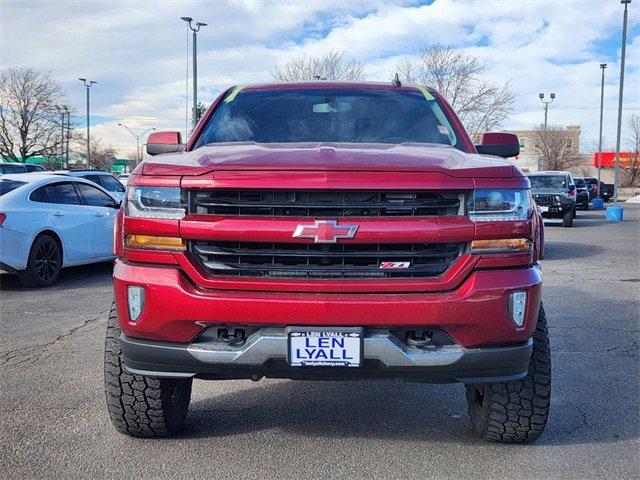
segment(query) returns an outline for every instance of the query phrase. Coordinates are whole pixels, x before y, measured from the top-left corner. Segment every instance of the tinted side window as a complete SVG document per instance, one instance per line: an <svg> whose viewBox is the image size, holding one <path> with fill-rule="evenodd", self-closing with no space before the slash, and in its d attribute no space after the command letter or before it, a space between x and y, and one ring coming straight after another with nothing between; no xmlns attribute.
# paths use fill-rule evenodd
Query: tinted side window
<svg viewBox="0 0 640 480"><path fill-rule="evenodd" d="M78 183L76 186L80 192L83 199L83 205L106 207L110 207L115 205L114 200L106 194L98 189L89 185L82 184Z"/></svg>
<svg viewBox="0 0 640 480"><path fill-rule="evenodd" d="M41 202L59 204L68 204L79 205L80 201L77 193L74 187L71 183L62 183L60 184L46 185L34 191L30 196L31 200Z"/></svg>
<svg viewBox="0 0 640 480"><path fill-rule="evenodd" d="M0 196L1 196L12 191L21 186L26 184L26 182L22 182L13 180L0 179Z"/></svg>
<svg viewBox="0 0 640 480"><path fill-rule="evenodd" d="M100 177L99 175L84 175L80 178L83 178L90 181L95 183L101 186Z"/></svg>
<svg viewBox="0 0 640 480"><path fill-rule="evenodd" d="M100 178L105 189L110 192L124 192L125 190L122 184L118 180L113 177L109 175L102 175Z"/></svg>
<svg viewBox="0 0 640 480"><path fill-rule="evenodd" d="M14 173L15 171L13 167L14 166L5 165L0 166L2 173L7 174Z"/></svg>

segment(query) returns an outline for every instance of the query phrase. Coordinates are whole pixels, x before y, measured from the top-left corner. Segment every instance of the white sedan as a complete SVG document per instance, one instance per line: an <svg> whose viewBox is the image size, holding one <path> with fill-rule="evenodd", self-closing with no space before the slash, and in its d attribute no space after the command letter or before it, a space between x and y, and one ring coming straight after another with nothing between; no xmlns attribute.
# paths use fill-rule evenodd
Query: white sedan
<svg viewBox="0 0 640 480"><path fill-rule="evenodd" d="M48 174L31 173L0 176L0 269L17 274L24 285L42 287L52 285L57 279L61 268L113 259L113 223L120 203L103 188L90 181L79 178Z"/></svg>

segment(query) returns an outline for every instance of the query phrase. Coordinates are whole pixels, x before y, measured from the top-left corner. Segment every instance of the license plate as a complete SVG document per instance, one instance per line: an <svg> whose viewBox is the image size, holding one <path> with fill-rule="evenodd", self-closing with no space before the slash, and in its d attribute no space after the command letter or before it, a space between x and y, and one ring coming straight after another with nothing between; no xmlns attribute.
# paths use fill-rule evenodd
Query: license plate
<svg viewBox="0 0 640 480"><path fill-rule="evenodd" d="M547 206L538 206L539 210L541 213L545 213L549 211L549 207Z"/></svg>
<svg viewBox="0 0 640 480"><path fill-rule="evenodd" d="M361 366L362 348L362 328L332 329L310 328L300 328L290 328L288 332L288 356L290 365L296 367L357 367Z"/></svg>

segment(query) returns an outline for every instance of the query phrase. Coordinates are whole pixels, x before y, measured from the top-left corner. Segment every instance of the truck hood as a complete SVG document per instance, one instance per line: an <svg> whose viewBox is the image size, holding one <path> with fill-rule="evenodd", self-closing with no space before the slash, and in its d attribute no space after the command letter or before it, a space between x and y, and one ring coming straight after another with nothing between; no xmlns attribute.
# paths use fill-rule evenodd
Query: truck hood
<svg viewBox="0 0 640 480"><path fill-rule="evenodd" d="M288 143L264 144L249 143L223 143L205 146L189 152L160 155L147 160L142 165L142 175L166 175L197 176L220 170L311 171L379 171L402 172L439 172L453 177L472 178L511 178L522 175L508 161L497 157L468 154L449 146L429 144L402 144L398 145L380 144Z"/></svg>

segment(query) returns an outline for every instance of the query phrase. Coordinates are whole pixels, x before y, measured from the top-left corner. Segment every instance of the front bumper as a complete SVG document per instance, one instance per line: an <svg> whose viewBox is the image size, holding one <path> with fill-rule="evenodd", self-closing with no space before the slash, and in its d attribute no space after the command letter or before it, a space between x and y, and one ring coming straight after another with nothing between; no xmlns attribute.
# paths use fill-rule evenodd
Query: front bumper
<svg viewBox="0 0 640 480"><path fill-rule="evenodd" d="M456 345L444 345L433 348L423 349L406 344L389 331L381 329L365 329L363 341L363 359L361 367L291 367L287 361L287 341L286 328L269 327L257 330L240 346L233 346L218 341L194 342L187 344L139 340L122 335L121 340L125 367L131 373L164 378L251 379L257 380L262 377L299 379L334 380L377 378L391 378L427 382L453 382L474 383L516 380L526 376L532 349L532 340L510 346L466 349Z"/></svg>
<svg viewBox="0 0 640 480"><path fill-rule="evenodd" d="M436 328L443 331L462 347L469 348L506 345L527 342L534 332L541 299L542 278L539 266L472 271L454 290L420 293L351 293L265 292L212 290L199 287L180 269L170 266L157 266L129 264L117 259L114 270L114 291L120 328L127 337L177 343L189 343L206 328L213 325L242 326L250 325L266 327L305 326L341 327L356 326L375 328L410 327ZM127 287L132 285L144 287L146 293L142 313L136 322L130 322L127 303ZM518 328L508 314L509 294L515 291L526 291L527 295L524 323Z"/></svg>

